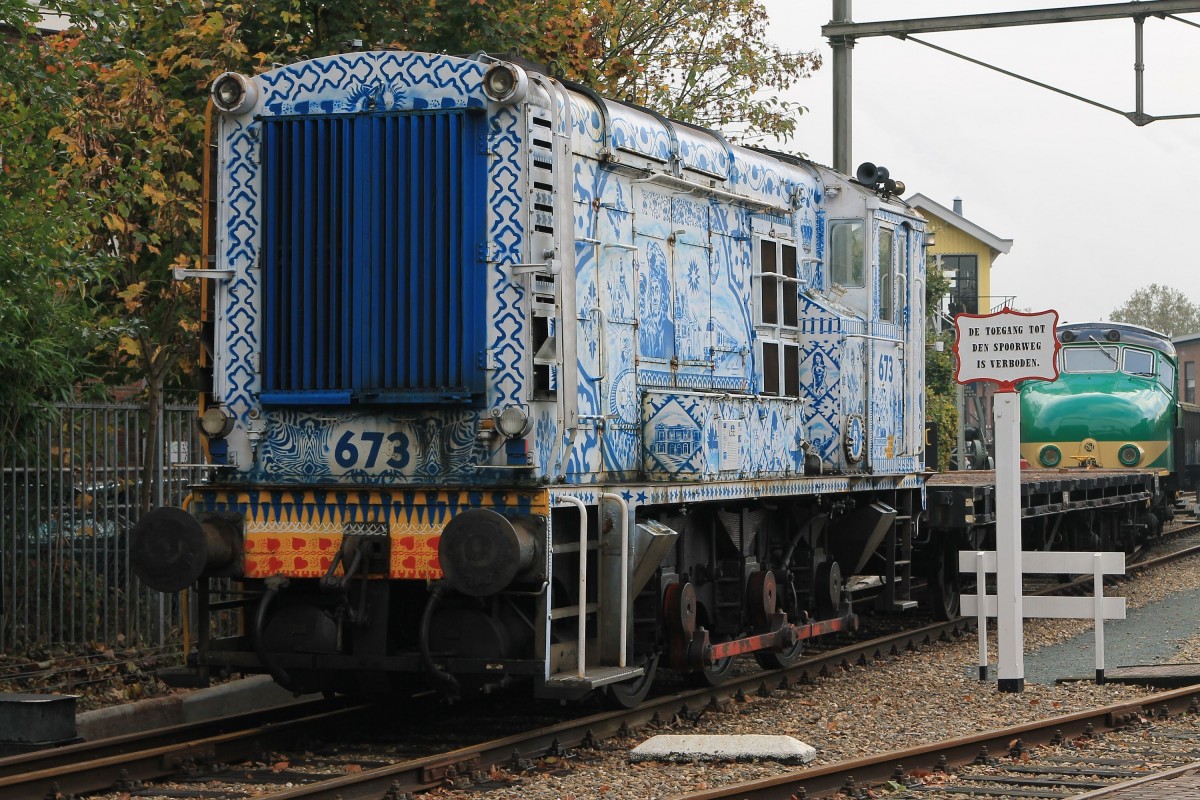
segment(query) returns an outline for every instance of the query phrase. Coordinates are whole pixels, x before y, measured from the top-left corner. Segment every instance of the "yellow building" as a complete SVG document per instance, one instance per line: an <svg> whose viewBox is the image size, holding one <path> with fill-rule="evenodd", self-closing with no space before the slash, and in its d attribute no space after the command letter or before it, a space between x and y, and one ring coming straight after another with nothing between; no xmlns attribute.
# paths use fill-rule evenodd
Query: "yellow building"
<svg viewBox="0 0 1200 800"><path fill-rule="evenodd" d="M996 257L1009 252L1013 240L998 237L964 217L961 198L954 199L952 208L948 208L918 193L906 199L929 221L928 231L936 238L928 248L931 270L938 264L951 281L948 308L931 309L930 313L946 312L935 327L941 330L952 324L953 317L958 313L987 314L1011 306L1014 297L993 295L991 273ZM992 463L987 453L991 452L993 437L993 398L995 386L984 381L959 387L959 426L955 453L967 452L965 468L989 468ZM982 439L978 447L972 443ZM956 454L952 463L958 465Z"/></svg>
<svg viewBox="0 0 1200 800"><path fill-rule="evenodd" d="M929 247L927 252L941 263L942 269L951 279L950 316L959 313L985 314L1010 306L1013 297L993 295L991 273L995 259L1000 255L1009 253L1013 240L998 237L962 216L962 198L954 198L952 210L919 193L907 198L907 202L918 209L929 221L928 231L932 231L936 238L934 245Z"/></svg>

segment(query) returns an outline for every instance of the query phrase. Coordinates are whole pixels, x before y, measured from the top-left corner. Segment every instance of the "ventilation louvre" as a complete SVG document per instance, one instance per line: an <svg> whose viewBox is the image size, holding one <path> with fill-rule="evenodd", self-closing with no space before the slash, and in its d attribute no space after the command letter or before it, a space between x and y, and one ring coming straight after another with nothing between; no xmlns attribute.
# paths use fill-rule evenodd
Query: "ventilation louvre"
<svg viewBox="0 0 1200 800"><path fill-rule="evenodd" d="M486 158L482 144L485 131L483 113L458 111L268 118L262 124L262 190L263 402L282 404L481 402L484 388L481 364L485 286L481 253L485 239Z"/></svg>

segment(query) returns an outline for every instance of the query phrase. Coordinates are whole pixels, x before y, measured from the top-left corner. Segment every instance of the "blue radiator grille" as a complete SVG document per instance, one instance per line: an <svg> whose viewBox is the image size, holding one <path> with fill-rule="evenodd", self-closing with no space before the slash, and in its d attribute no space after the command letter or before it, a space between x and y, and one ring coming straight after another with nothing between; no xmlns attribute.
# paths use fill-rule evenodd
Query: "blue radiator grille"
<svg viewBox="0 0 1200 800"><path fill-rule="evenodd" d="M263 122L262 172L263 222L262 288L263 298L263 402L300 404L480 402L484 391L481 358L486 285L484 267L486 164L483 115L475 111L267 118Z"/></svg>

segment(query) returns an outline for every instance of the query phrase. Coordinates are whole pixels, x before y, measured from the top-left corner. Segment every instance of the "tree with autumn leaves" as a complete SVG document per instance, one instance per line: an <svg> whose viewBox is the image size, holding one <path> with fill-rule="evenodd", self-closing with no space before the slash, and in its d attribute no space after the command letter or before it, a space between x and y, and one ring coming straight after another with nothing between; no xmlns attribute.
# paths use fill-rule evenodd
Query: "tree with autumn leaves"
<svg viewBox="0 0 1200 800"><path fill-rule="evenodd" d="M192 281L174 281L172 267L200 267L201 171L208 83L226 69L253 74L280 63L362 47L388 47L456 53L483 51L518 55L546 65L553 73L591 86L604 95L654 108L677 119L726 129L737 137L790 136L800 109L776 94L820 64L816 53L790 53L766 41L766 12L756 0L595 0L412 0L383 4L351 0L261 0L252 4L214 0L56 0L41 7L67 15L75 25L61 34L38 36L27 0L0 0L0 28L10 42L10 57L0 61L0 152L4 181L0 196L0 407L6 410L0 437L16 435L17 421L90 377L114 384L144 382L150 409L160 407L164 389L193 385L199 291Z"/></svg>
<svg viewBox="0 0 1200 800"><path fill-rule="evenodd" d="M90 225L90 211L80 182L60 170L63 155L48 141L51 132L74 108L76 66L60 41L44 41L35 35L37 16L24 0L0 0L0 38L16 43L0 61L0 455L11 449L21 450L32 440L39 414L51 401L69 396L77 384L89 376L87 355L93 340L91 287L102 279L101 261L80 248L78 232Z"/></svg>

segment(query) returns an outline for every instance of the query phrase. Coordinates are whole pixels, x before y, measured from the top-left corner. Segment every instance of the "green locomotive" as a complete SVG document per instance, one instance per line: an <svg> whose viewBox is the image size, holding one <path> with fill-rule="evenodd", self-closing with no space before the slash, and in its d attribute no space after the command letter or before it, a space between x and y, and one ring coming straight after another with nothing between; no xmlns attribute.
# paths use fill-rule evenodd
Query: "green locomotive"
<svg viewBox="0 0 1200 800"><path fill-rule="evenodd" d="M1177 394L1177 359L1175 347L1167 336L1143 327L1120 323L1076 323L1058 326L1058 337L1063 346L1059 354L1060 378L1056 381L1030 381L1021 386L1021 456L1036 468L1140 469L1158 472L1160 490L1155 502L1156 526L1173 515L1173 502L1180 465L1176 464L1179 409Z"/></svg>

